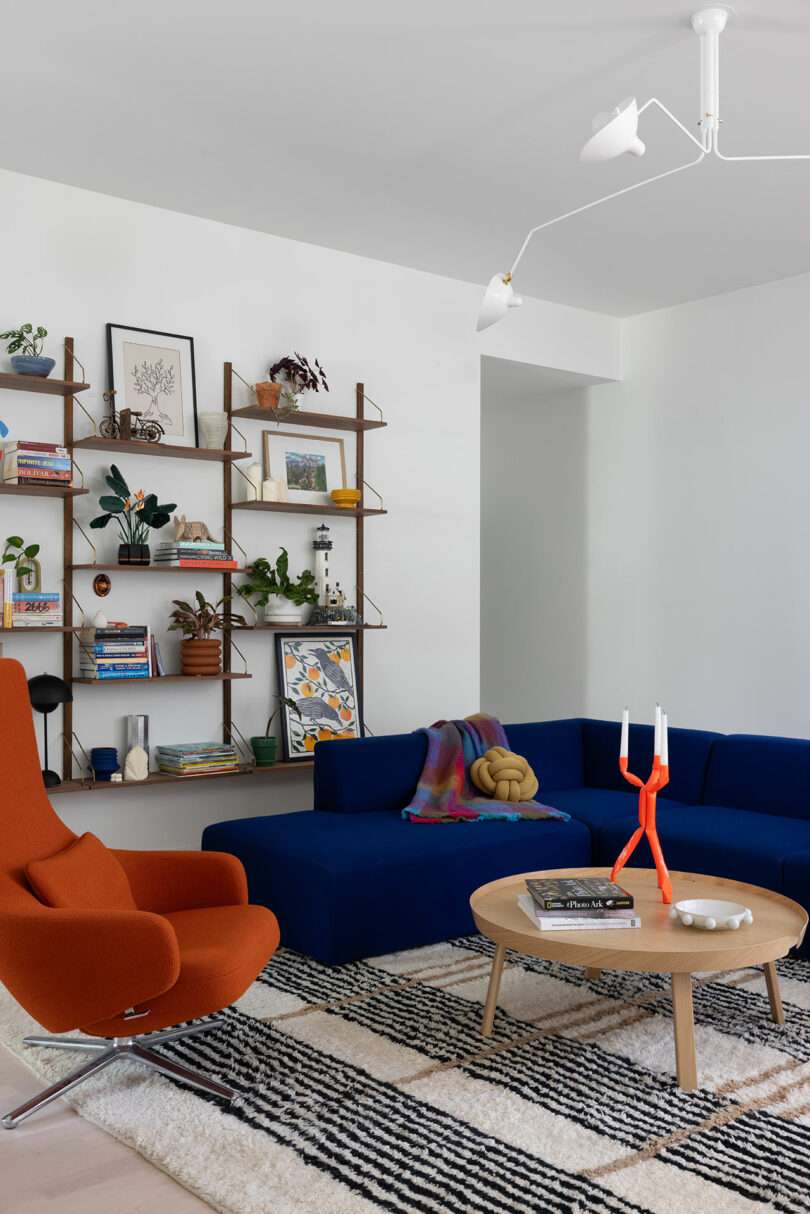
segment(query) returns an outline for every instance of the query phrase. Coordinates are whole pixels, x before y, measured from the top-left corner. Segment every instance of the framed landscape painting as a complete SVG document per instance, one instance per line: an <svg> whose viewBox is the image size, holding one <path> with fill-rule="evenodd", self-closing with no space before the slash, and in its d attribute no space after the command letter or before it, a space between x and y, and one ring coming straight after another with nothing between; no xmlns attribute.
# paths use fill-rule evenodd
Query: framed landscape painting
<svg viewBox="0 0 810 1214"><path fill-rule="evenodd" d="M109 385L114 391L114 409L119 413L124 409L141 414L144 420L159 423L169 444L185 446L198 446L198 436L194 345L192 337L107 323Z"/></svg>
<svg viewBox="0 0 810 1214"><path fill-rule="evenodd" d="M351 634L329 635L276 635L277 664L285 760L291 761L309 759L317 742L362 737L362 710L359 701L356 673L354 638Z"/></svg>
<svg viewBox="0 0 810 1214"><path fill-rule="evenodd" d="M332 490L346 487L346 463L343 439L325 436L316 438L283 431L264 431L264 477L270 479L281 480L286 484L289 502L320 505L331 504L330 494Z"/></svg>

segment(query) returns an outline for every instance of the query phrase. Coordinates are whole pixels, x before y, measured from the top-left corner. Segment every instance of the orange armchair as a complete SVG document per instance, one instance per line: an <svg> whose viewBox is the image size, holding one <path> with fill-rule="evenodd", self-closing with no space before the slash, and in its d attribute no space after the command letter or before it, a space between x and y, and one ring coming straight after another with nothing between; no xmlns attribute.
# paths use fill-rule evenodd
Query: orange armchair
<svg viewBox="0 0 810 1214"><path fill-rule="evenodd" d="M0 979L23 1007L51 1033L80 1029L86 1037L26 1037L26 1044L78 1050L91 1056L84 1066L2 1118L2 1126L11 1128L123 1054L230 1101L234 1093L222 1082L199 1074L154 1050L162 1043L222 1025L213 1015L242 995L272 956L280 942L276 917L264 907L248 905L244 869L233 856L211 852L113 851L129 881L135 909L56 909L39 900L26 881L26 865L59 854L77 838L53 812L42 780L25 675L20 663L0 658L0 904ZM202 1017L202 1022L166 1031L168 1027Z"/></svg>

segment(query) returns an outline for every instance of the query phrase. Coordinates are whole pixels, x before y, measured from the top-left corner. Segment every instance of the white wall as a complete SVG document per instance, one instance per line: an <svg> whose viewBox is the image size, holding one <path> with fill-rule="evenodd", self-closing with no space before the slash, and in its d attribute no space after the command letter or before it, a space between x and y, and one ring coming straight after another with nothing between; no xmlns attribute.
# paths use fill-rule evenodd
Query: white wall
<svg viewBox="0 0 810 1214"><path fill-rule="evenodd" d="M810 646L808 642L810 567L805 549L810 506L807 317L810 312L810 276L800 276L623 321L623 381L511 409L501 419L503 441L538 453L541 475L522 501L541 529L533 582L524 585L521 639L528 634L533 614L544 624L541 653L519 652L503 629L483 627L482 650L505 643L504 666L528 659L522 690L499 689L484 658L482 665L482 700L500 697L503 714L528 719L576 711L613 718L629 702L637 719L649 719L656 698L668 705L671 723L724 730L810 735ZM555 622L542 614L549 581L557 586L556 610L568 599L568 612ZM570 572L577 567L587 575L576 580ZM580 536L575 562L570 549Z"/></svg>
<svg viewBox="0 0 810 1214"><path fill-rule="evenodd" d="M82 399L99 418L105 381L104 326L107 320L195 336L199 409L221 406L222 362L230 358L248 381L258 378L271 359L294 348L321 359L333 389L320 407L344 413L353 409L353 385L359 378L384 409L391 428L368 436L366 476L383 493L390 516L367 523L366 591L383 607L389 630L366 640L366 721L376 733L412 729L440 716L464 715L479 704L479 366L481 353L606 377L618 375L619 325L614 319L531 300L507 324L479 338L472 332L481 287L0 171L2 328L30 320L50 329L54 356L60 335L71 334L94 389ZM279 776L256 782L222 780L191 788L70 795L54 801L74 830L93 829L115 844L196 846L202 824L225 817L310 806L312 793L306 776ZM152 743L216 736L222 715L219 685L165 685L128 690L76 687L75 723L84 745L123 744L123 717L127 711L149 712ZM219 466L141 457L120 461L131 480L179 503L180 512L215 523L222 516ZM101 605L110 617L165 626L170 597L181 588L157 578L113 574L113 593L103 602L93 597L89 575L76 575L77 596L90 611ZM0 498L0 535L18 531L43 545L45 582L55 584L61 561L61 512L57 502ZM270 636L258 633L239 640L255 677L234 685L234 719L246 734L262 729L274 681ZM310 529L302 518L236 514L236 536L252 558L288 546L296 569L309 560ZM59 399L6 392L0 413L16 437L47 440L60 434ZM58 637L7 638L3 651L22 660L30 674L61 669ZM335 519L336 571L344 586L353 584L353 524ZM107 462L101 453L82 452L80 462L96 492ZM77 501L77 517L84 523L96 512L94 495ZM100 559L114 559L115 536L102 532ZM246 422L252 451L260 454L261 424ZM176 642L164 635L162 645L173 662ZM200 586L213 594L219 580L210 574Z"/></svg>

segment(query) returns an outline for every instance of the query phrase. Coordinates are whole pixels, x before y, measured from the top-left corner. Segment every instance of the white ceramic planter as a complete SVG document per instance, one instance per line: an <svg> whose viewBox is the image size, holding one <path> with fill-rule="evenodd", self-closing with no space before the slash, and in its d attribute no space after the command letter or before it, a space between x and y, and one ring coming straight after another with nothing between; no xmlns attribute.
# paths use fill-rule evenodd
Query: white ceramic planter
<svg viewBox="0 0 810 1214"><path fill-rule="evenodd" d="M265 622L273 624L298 625L303 625L307 623L311 612L311 604L305 604L298 606L285 597L272 594L265 608Z"/></svg>
<svg viewBox="0 0 810 1214"><path fill-rule="evenodd" d="M692 899L676 903L670 911L670 918L679 919L684 926L698 928L704 930L736 930L743 924L751 924L753 920L752 912L744 905L728 901L701 899Z"/></svg>

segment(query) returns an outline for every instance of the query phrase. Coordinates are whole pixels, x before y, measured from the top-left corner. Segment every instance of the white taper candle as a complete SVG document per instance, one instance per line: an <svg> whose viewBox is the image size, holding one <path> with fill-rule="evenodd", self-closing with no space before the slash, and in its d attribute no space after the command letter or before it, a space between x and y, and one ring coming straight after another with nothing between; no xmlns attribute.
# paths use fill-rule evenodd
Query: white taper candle
<svg viewBox="0 0 810 1214"><path fill-rule="evenodd" d="M661 758L661 765L665 767L669 766L668 753L668 717L666 713L662 714L662 735Z"/></svg>
<svg viewBox="0 0 810 1214"><path fill-rule="evenodd" d="M628 758L629 754L629 708L625 707L622 716L620 746L619 758Z"/></svg>
<svg viewBox="0 0 810 1214"><path fill-rule="evenodd" d="M661 730L662 712L660 704L656 704L655 713L654 742L654 756L660 756L661 752Z"/></svg>

